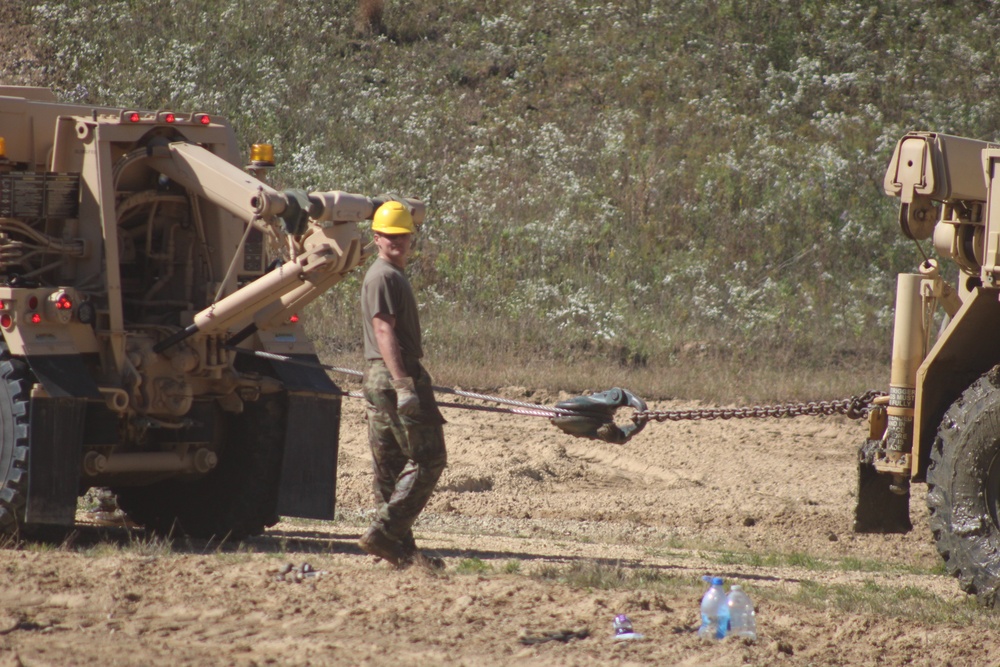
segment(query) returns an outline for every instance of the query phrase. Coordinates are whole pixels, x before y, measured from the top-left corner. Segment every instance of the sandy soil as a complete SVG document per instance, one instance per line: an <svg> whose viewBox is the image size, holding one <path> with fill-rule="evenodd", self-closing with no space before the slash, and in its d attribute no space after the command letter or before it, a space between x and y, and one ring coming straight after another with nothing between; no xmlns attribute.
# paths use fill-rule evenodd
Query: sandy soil
<svg viewBox="0 0 1000 667"><path fill-rule="evenodd" d="M851 532L856 445L864 436L864 426L843 417L654 423L624 447L568 437L542 419L451 409L446 412L450 465L416 532L419 544L445 558L445 572L395 571L355 547L370 509L368 459L360 401L347 400L342 431L337 522L286 521L241 546L178 540L167 548L140 531L78 525L72 544L55 547L25 546L0 550L0 564L9 582L0 593L0 665L419 665L793 664L978 665L1000 661L1000 642L990 621L923 623L799 604L793 595L812 584L922 592L919 601L964 599L954 579L927 573L938 561L927 527L921 488L912 502L915 531L906 535L856 535ZM760 639L751 645L734 639L705 645L696 636L701 575L711 573L742 583L757 597ZM595 567L652 572L674 583L657 591L574 587L532 575L574 566ZM628 613L645 642L614 642L610 624L617 613ZM753 553L763 562L791 562L774 556L795 553L833 564L830 568L749 565ZM299 583L277 580L280 567L305 563L322 572ZM523 645L520 640L565 630L587 631L587 638ZM842 570L836 564L846 558L892 566L879 571ZM550 404L561 397L535 394L531 399ZM527 398L530 392L511 388L506 395ZM691 406L672 402L650 406L661 409Z"/></svg>

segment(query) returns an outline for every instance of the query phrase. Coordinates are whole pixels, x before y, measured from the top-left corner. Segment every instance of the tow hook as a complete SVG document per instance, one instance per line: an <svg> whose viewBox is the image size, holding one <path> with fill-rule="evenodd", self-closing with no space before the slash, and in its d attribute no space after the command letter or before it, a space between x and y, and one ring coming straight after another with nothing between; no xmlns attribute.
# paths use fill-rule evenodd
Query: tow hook
<svg viewBox="0 0 1000 667"><path fill-rule="evenodd" d="M624 444L644 428L647 420L633 420L632 423L620 426L614 422L614 416L619 407L630 406L638 412L645 412L647 408L646 403L625 389L615 388L586 396L581 396L561 401L554 406L558 409L574 413L551 418L551 423L571 436L600 440L614 444Z"/></svg>

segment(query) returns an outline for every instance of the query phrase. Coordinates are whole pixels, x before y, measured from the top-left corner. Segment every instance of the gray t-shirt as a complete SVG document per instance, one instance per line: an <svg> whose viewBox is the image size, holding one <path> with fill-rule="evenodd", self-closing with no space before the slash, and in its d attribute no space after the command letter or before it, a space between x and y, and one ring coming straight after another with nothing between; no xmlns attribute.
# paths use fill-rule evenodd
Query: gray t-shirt
<svg viewBox="0 0 1000 667"><path fill-rule="evenodd" d="M364 352L366 360L382 359L375 337L372 319L377 315L390 315L395 317L395 333L404 358L419 359L423 357L420 326L417 305L412 288L404 272L393 264L379 257L374 262L366 273L361 292L361 303L364 338Z"/></svg>

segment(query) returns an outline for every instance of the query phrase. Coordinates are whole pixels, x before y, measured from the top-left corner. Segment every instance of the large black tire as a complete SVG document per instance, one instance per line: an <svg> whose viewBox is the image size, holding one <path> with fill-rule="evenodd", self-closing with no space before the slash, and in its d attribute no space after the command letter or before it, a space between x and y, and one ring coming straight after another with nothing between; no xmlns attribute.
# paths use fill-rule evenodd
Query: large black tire
<svg viewBox="0 0 1000 667"><path fill-rule="evenodd" d="M927 475L928 490L927 501L930 511L930 527L949 573L958 578L962 589L977 596L982 603L991 607L995 605L1000 584L1000 470L1000 366L996 366L974 383L948 409L942 420L931 454L931 460Z"/></svg>
<svg viewBox="0 0 1000 667"><path fill-rule="evenodd" d="M33 381L29 370L24 362L10 357L5 345L0 342L0 534L18 534L23 529L27 494L29 444L29 424L30 388Z"/></svg>
<svg viewBox="0 0 1000 667"><path fill-rule="evenodd" d="M279 518L276 512L288 401L283 393L263 397L258 402L246 403L243 414L218 413L217 438L221 439L218 466L210 473L196 480L189 481L169 479L146 486L113 488L121 508L136 522L160 534L236 540L259 534L268 526L274 525Z"/></svg>

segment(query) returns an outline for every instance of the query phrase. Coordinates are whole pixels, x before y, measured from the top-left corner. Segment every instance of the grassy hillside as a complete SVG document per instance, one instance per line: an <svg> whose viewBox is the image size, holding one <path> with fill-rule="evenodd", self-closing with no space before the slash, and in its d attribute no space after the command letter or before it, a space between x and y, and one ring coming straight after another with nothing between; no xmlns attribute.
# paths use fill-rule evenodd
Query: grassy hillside
<svg viewBox="0 0 1000 667"><path fill-rule="evenodd" d="M15 0L34 29L36 53L47 66L45 77L63 99L78 102L212 111L229 117L245 145L268 140L277 146L277 185L374 193L392 191L424 198L431 206L412 272L423 302L431 366L464 384L548 381L538 369L564 369L550 381L589 386L586 374L606 368L607 379L638 377L653 394L722 398L792 394L801 389L860 390L856 384L887 375L895 273L915 267L921 255L895 228L895 204L880 191L884 169L896 140L909 129L929 129L985 139L998 138L999 10L992 3L688 0L430 1L284 0L263 4L237 0ZM327 352L357 356L356 278L334 290L308 313ZM827 385L744 385L775 370L793 375L804 369L844 370Z"/></svg>

